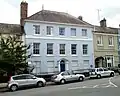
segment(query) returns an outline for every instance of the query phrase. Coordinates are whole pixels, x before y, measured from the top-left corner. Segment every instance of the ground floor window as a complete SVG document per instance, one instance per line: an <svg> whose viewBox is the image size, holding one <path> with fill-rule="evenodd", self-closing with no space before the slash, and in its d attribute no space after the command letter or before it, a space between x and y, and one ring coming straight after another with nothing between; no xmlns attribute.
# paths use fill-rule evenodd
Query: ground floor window
<svg viewBox="0 0 120 96"><path fill-rule="evenodd" d="M78 70L79 68L78 64L78 60L72 60L71 66L72 64L72 70Z"/></svg>
<svg viewBox="0 0 120 96"><path fill-rule="evenodd" d="M54 72L55 71L54 62L55 61L47 61L48 72Z"/></svg>
<svg viewBox="0 0 120 96"><path fill-rule="evenodd" d="M85 69L88 68L89 68L89 60L83 60L83 64Z"/></svg>
<svg viewBox="0 0 120 96"><path fill-rule="evenodd" d="M33 64L35 68L34 67L33 73L39 74L41 71L41 62L39 61L34 61Z"/></svg>

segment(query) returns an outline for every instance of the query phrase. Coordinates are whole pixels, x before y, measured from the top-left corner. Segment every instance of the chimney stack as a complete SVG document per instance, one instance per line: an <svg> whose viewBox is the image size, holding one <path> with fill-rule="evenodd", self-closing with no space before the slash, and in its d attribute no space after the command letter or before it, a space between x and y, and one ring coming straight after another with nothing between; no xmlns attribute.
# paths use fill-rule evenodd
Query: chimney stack
<svg viewBox="0 0 120 96"><path fill-rule="evenodd" d="M20 22L21 26L24 26L24 20L27 18L28 14L28 3L26 1L22 1L20 5L21 9L20 10Z"/></svg>
<svg viewBox="0 0 120 96"><path fill-rule="evenodd" d="M103 27L107 27L106 21L105 17L104 19L100 21L100 26Z"/></svg>
<svg viewBox="0 0 120 96"><path fill-rule="evenodd" d="M83 17L81 16L78 17L79 20L83 20Z"/></svg>

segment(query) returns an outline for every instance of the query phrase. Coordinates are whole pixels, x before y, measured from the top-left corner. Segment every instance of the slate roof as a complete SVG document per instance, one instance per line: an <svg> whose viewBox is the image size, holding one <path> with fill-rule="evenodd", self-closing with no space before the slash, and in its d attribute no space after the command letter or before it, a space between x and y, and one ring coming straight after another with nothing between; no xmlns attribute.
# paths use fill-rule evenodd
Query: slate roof
<svg viewBox="0 0 120 96"><path fill-rule="evenodd" d="M52 11L48 10L42 10L28 17L27 20L34 20L45 21L52 22L65 23L74 24L78 24L83 25L90 26L92 25L88 23L73 16L67 13L61 12Z"/></svg>
<svg viewBox="0 0 120 96"><path fill-rule="evenodd" d="M22 34L23 32L23 27L22 27L18 24L12 24L0 23L0 33L3 34Z"/></svg>
<svg viewBox="0 0 120 96"><path fill-rule="evenodd" d="M103 33L114 34L118 34L118 28L107 27L95 26L93 27L95 27L94 30L95 33Z"/></svg>

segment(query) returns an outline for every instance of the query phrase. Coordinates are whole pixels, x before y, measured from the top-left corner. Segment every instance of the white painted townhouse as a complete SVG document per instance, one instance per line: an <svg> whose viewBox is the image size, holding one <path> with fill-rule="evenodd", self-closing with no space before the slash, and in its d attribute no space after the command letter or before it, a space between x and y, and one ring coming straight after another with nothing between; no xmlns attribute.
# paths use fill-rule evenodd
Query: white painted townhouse
<svg viewBox="0 0 120 96"><path fill-rule="evenodd" d="M46 10L42 10L28 17L25 17L24 19L24 16L27 16L27 8L28 4L26 2L22 2L21 5L21 18L22 16L24 20L24 29L26 34L25 38L25 42L27 45L31 45L30 49L29 50L29 54L32 53L31 58L29 58L29 62L35 66L35 68L33 71L33 73L52 72L59 71L59 72L67 70L73 70L86 69L92 67L94 67L93 45L93 41L92 26L86 22L82 20L82 17L77 18L67 13L62 12L58 12Z"/></svg>

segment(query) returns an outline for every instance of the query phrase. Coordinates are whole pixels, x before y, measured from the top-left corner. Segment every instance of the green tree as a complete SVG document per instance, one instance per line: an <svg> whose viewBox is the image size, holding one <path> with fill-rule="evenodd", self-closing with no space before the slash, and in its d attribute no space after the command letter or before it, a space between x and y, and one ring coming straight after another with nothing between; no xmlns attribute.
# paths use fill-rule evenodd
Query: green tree
<svg viewBox="0 0 120 96"><path fill-rule="evenodd" d="M22 41L18 40L16 36L11 36L5 37L1 36L0 39L0 69L1 69L7 72L12 74L16 74L24 72L24 70L27 70L28 65L26 61L28 57L26 55L27 48L23 43Z"/></svg>

